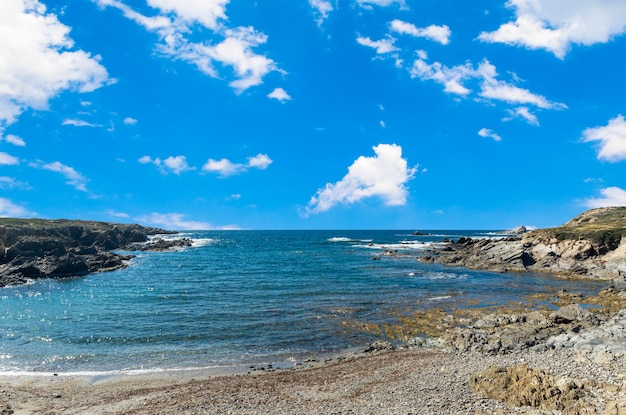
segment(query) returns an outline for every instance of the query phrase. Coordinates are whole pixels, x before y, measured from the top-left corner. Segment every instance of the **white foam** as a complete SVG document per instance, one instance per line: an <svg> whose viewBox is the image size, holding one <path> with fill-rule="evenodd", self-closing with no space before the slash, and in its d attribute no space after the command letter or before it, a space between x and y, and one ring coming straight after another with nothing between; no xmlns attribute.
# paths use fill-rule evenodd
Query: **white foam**
<svg viewBox="0 0 626 415"><path fill-rule="evenodd" d="M443 296L437 296L429 298L428 301L439 301L451 298L451 296L450 295L447 295Z"/></svg>
<svg viewBox="0 0 626 415"><path fill-rule="evenodd" d="M330 237L332 238L328 238L327 241L332 242L347 242L354 241L350 238L346 237Z"/></svg>
<svg viewBox="0 0 626 415"><path fill-rule="evenodd" d="M411 241L405 240L407 241L400 241L399 243L385 244L370 243L366 244L358 244L353 246L360 248L369 249L385 250L390 251L390 250L405 251L411 250L416 251L420 251L435 247L443 247L448 245L448 243L436 242L429 242Z"/></svg>
<svg viewBox="0 0 626 415"><path fill-rule="evenodd" d="M210 245L216 243L218 240L211 238L193 238L192 241L192 247L202 247Z"/></svg>
<svg viewBox="0 0 626 415"><path fill-rule="evenodd" d="M370 239L354 239L346 237L332 237L327 239L328 242L340 243L341 242L353 242L366 243L370 243L374 240Z"/></svg>

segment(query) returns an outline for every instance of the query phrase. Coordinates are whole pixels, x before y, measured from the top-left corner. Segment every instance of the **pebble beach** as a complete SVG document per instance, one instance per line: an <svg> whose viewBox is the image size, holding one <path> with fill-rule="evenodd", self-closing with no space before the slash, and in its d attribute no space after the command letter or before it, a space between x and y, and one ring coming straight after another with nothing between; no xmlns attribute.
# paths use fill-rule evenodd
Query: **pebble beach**
<svg viewBox="0 0 626 415"><path fill-rule="evenodd" d="M439 342L430 342L424 347L398 349L370 347L367 352L350 352L332 359L312 360L301 366L292 368L251 367L244 373L217 373L209 371L179 371L115 377L49 375L12 376L0 378L0 414L318 414L622 414L626 409L626 376L623 341L626 312L614 312L609 315L584 312L577 317L564 317L581 308L569 305L563 313L545 314L546 321L532 323L546 326L564 324L558 335L550 336L531 347L494 351L490 345L493 337L517 328L519 333L528 333L522 326L532 319L518 315L513 319L498 314L481 318L482 323L472 326L473 336L459 335L459 328L449 328ZM476 333L485 333L484 321L494 322L488 330L489 336L460 345L458 338L479 338ZM622 290L608 289L613 298L623 298ZM455 339L457 351L446 345L446 338ZM614 342L603 341L608 335Z"/></svg>

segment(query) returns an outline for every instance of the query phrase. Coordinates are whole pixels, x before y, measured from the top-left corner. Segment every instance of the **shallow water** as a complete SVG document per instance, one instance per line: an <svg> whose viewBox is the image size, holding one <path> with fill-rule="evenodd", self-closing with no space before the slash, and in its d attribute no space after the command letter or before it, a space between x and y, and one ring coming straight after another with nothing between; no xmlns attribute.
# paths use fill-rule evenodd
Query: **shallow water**
<svg viewBox="0 0 626 415"><path fill-rule="evenodd" d="M138 254L128 269L65 280L46 280L27 285L0 289L0 372L60 372L109 373L299 361L307 357L364 345L373 340L370 335L349 329L345 322L393 322L402 314L431 307L449 308L510 303L534 292L564 289L592 292L600 287L600 283L557 280L543 275L490 273L419 263L414 257L446 237L486 235L482 232L432 232L433 236L413 236L409 231L203 231L184 234L196 240L194 247L175 252ZM382 256L383 249L397 250L400 256Z"/></svg>

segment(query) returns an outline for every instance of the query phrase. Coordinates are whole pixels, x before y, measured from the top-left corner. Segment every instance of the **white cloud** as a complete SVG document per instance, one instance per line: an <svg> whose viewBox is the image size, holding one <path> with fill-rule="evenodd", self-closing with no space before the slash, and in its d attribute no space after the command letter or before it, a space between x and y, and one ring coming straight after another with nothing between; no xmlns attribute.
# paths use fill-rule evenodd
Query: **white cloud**
<svg viewBox="0 0 626 415"><path fill-rule="evenodd" d="M478 69L478 73L482 78L481 91L479 95L485 98L493 99L510 103L516 105L520 104L529 105L533 105L540 108L547 109L564 109L568 107L564 104L552 102L548 100L544 97L536 94L526 89L521 88L506 82L496 79L498 75L494 66L485 60L480 65Z"/></svg>
<svg viewBox="0 0 626 415"><path fill-rule="evenodd" d="M586 129L583 133L583 142L600 141L600 149L598 153L597 158L601 160L606 160L610 162L616 162L626 160L626 121L621 114L610 120L606 126Z"/></svg>
<svg viewBox="0 0 626 415"><path fill-rule="evenodd" d="M20 137L16 135L11 134L7 134L4 138L5 141L16 146L20 146L22 147L26 145L25 141Z"/></svg>
<svg viewBox="0 0 626 415"><path fill-rule="evenodd" d="M387 127L386 126L385 122L382 120L380 121L379 122L380 126L383 128Z"/></svg>
<svg viewBox="0 0 626 415"><path fill-rule="evenodd" d="M450 68L438 62L429 65L423 58L427 55L418 53L418 57L415 61L410 71L412 77L424 80L431 80L444 85L444 92L465 96L470 95L473 91L464 85L468 81L478 81L480 89L479 97L506 102L515 105L532 105L545 109L563 109L568 107L564 104L550 101L542 96L507 82L497 79L498 75L495 66L485 59L480 64L476 70L470 62L463 65L458 65ZM530 114L527 110L521 113Z"/></svg>
<svg viewBox="0 0 626 415"><path fill-rule="evenodd" d="M186 171L195 170L195 167L191 167L189 166L185 156L180 155L178 156L171 156L163 160L157 157L158 158L152 159L150 156L146 155L138 159L138 162L142 164L153 164L158 167L161 173L165 174L172 173L178 175Z"/></svg>
<svg viewBox="0 0 626 415"><path fill-rule="evenodd" d="M284 102L292 99L290 95L282 88L278 87L280 88L275 88L271 93L267 95L269 98L278 100L279 101Z"/></svg>
<svg viewBox="0 0 626 415"><path fill-rule="evenodd" d="M572 44L579 44L588 46L598 43L605 43L622 34L626 31L626 3L622 0L572 0L565 2L561 0L508 0L506 6L515 11L516 20L502 25L496 31L480 33L479 39L486 42L495 42L526 47L530 49L545 49L561 59L566 55Z"/></svg>
<svg viewBox="0 0 626 415"><path fill-rule="evenodd" d="M114 81L108 77L106 69L101 65L99 56L93 56L82 50L72 50L75 45L69 36L70 28L60 23L55 15L46 12L46 7L36 0L1 0L0 5L0 43L0 59L3 63L0 67L0 133L9 125L15 122L21 113L28 108L43 110L48 109L48 101L65 90L74 90L80 92L89 92Z"/></svg>
<svg viewBox="0 0 626 415"><path fill-rule="evenodd" d="M238 77L235 81L231 81L229 85L239 92L262 83L262 78L268 73L278 69L273 60L261 55L255 54L251 49L267 42L267 36L254 30L252 27L239 27L234 29L228 29L226 32L226 39L222 42L213 47L203 47L198 50L204 50L208 56L223 64L232 66Z"/></svg>
<svg viewBox="0 0 626 415"><path fill-rule="evenodd" d="M248 158L248 167L253 168L255 168L263 170L267 169L273 162L274 161L270 159L268 155L259 153L261 154L259 154L253 157Z"/></svg>
<svg viewBox="0 0 626 415"><path fill-rule="evenodd" d="M317 24L321 26L328 17L329 13L333 11L333 7L330 1L324 0L309 0L309 5L316 10L317 16Z"/></svg>
<svg viewBox="0 0 626 415"><path fill-rule="evenodd" d="M9 200L5 198L0 198L0 217L23 217L31 214L24 208L20 206L15 204Z"/></svg>
<svg viewBox="0 0 626 415"><path fill-rule="evenodd" d="M185 156L179 156L173 157L171 156L162 161L164 166L178 176L182 172L193 170L188 164Z"/></svg>
<svg viewBox="0 0 626 415"><path fill-rule="evenodd" d="M225 7L229 0L212 0L208 1L194 0L177 1L173 0L150 0L150 4L160 9L162 13L154 17L145 16L135 11L119 0L95 0L103 7L109 6L117 8L127 17L150 31L157 33L160 39L157 50L161 53L174 59L185 61L194 65L202 72L214 78L222 78L214 63L233 68L236 79L228 83L238 93L262 83L263 77L270 72L275 71L282 72L271 58L253 52L253 48L267 42L267 36L250 26L246 27L226 28L219 20L226 20ZM213 40L204 42L195 42L189 39L198 37L194 31L195 23L199 23L213 31L213 35L223 40L219 43Z"/></svg>
<svg viewBox="0 0 626 415"><path fill-rule="evenodd" d="M148 0L148 4L152 7L161 9L164 13L172 13L184 20L192 23L197 21L209 29L215 29L218 24L218 20L226 20L225 7L231 0Z"/></svg>
<svg viewBox="0 0 626 415"><path fill-rule="evenodd" d="M210 172L219 173L223 177L225 177L243 172L247 167L243 164L239 164L233 163L229 160L224 158L219 160L209 159L205 164L202 169L203 171Z"/></svg>
<svg viewBox="0 0 626 415"><path fill-rule="evenodd" d="M137 124L138 120L131 117L126 117L125 119L124 117L123 123L127 125L133 125Z"/></svg>
<svg viewBox="0 0 626 415"><path fill-rule="evenodd" d="M13 156L12 156L5 152L0 152L0 165L18 165L19 163L19 159Z"/></svg>
<svg viewBox="0 0 626 415"><path fill-rule="evenodd" d="M601 190L600 192L603 197L599 198L590 198L584 201L584 205L589 208L609 207L618 206L626 206L626 191L620 188L616 187L609 187Z"/></svg>
<svg viewBox="0 0 626 415"><path fill-rule="evenodd" d="M400 50L394 46L395 39L390 37L376 41L372 41L369 37L358 37L356 40L360 45L369 47L375 49L377 54L386 54Z"/></svg>
<svg viewBox="0 0 626 415"><path fill-rule="evenodd" d="M327 211L338 204L351 204L366 198L377 197L381 198L387 206L398 206L405 205L408 191L405 185L414 177L418 167L409 168L406 160L402 158L402 148L394 144L380 144L372 148L376 155L372 157L361 156L349 167L348 172L341 180L335 183L329 183L323 188L319 189L315 195L311 198L305 210L305 215Z"/></svg>
<svg viewBox="0 0 626 415"><path fill-rule="evenodd" d="M448 45L451 34L449 27L445 25L439 26L435 25L431 25L425 28L418 28L413 24L396 19L391 22L390 26L392 31L402 34L407 34L416 37L423 37L434 41L444 45Z"/></svg>
<svg viewBox="0 0 626 415"><path fill-rule="evenodd" d="M205 164L202 169L203 171L217 173L222 177L226 177L245 172L251 168L255 168L263 170L267 168L273 161L265 154L259 154L255 156L248 158L248 164L237 163L233 163L229 160L224 158L220 160L210 159Z"/></svg>
<svg viewBox="0 0 626 415"><path fill-rule="evenodd" d="M90 123L84 120L78 119L65 119L62 123L62 125L68 125L78 127L101 127L101 125L95 124Z"/></svg>
<svg viewBox="0 0 626 415"><path fill-rule="evenodd" d="M509 121L515 118L521 118L525 120L532 125L539 126L539 122L537 116L531 113L528 107L520 107L513 109L507 111L511 116L503 119L505 121Z"/></svg>
<svg viewBox="0 0 626 415"><path fill-rule="evenodd" d="M80 191L86 192L87 190L86 186L88 179L86 178L80 173L73 168L62 163L58 161L46 164L35 163L31 163L30 166L54 172L59 173L67 179L66 184L71 186Z"/></svg>
<svg viewBox="0 0 626 415"><path fill-rule="evenodd" d="M500 141L502 140L501 136L500 136L490 129L484 128L482 128L478 133L479 136L487 138L491 138L496 141Z"/></svg>

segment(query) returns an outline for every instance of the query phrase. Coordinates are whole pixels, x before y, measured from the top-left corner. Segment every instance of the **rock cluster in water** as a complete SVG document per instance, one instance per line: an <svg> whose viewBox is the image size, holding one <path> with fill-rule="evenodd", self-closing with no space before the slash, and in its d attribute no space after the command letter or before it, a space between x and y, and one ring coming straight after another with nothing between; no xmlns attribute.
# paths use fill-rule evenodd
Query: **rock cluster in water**
<svg viewBox="0 0 626 415"><path fill-rule="evenodd" d="M150 243L149 237L153 235L173 233L164 230L132 224L118 224L86 221L24 219L0 219L0 287L21 284L33 279L42 278L55 278L84 275L95 272L107 271L125 267L127 260L131 259L133 255L114 253L120 249L164 250L177 246L190 246L191 240L159 240Z"/></svg>

